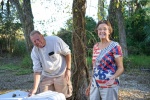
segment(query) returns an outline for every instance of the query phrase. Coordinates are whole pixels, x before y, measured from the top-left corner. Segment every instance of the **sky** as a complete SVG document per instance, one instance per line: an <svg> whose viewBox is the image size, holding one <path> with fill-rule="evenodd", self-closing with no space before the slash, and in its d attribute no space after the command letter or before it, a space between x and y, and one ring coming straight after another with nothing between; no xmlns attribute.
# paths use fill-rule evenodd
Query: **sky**
<svg viewBox="0 0 150 100"><path fill-rule="evenodd" d="M72 13L71 15L72 10L72 6L73 0L31 0L32 13L33 13L34 18L34 22L35 30L39 30L40 31L44 34L45 33L49 35L52 35L53 30L55 33L61 29L59 28L65 28L65 24L68 19L72 17ZM94 0L94 3L93 0L87 0L87 4L86 15L87 15L95 19L95 22L97 19L97 6L98 0Z"/></svg>
<svg viewBox="0 0 150 100"><path fill-rule="evenodd" d="M39 30L40 32L44 34L45 33L49 35L52 35L52 32L58 33L56 32L60 30L60 28L65 28L66 21L73 16L72 15L71 13L72 11L72 6L73 0L31 0L31 5L32 11L34 18L34 22L35 30ZM99 0L85 0L87 1L86 16L92 17L97 23L97 13L98 7L97 9L98 1ZM109 2L109 0L106 1ZM3 0L5 1L7 0Z"/></svg>

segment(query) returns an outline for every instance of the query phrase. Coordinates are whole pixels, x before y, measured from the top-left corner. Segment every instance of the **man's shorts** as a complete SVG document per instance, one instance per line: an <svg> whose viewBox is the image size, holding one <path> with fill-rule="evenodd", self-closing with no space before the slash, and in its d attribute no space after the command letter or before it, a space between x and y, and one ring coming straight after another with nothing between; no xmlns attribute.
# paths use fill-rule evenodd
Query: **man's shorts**
<svg viewBox="0 0 150 100"><path fill-rule="evenodd" d="M68 97L72 96L72 84L70 80L68 81L66 80L65 75L64 73L62 76L53 78L48 77L44 76L42 77L39 88L39 92L44 92L50 90L62 93L64 94L67 99Z"/></svg>

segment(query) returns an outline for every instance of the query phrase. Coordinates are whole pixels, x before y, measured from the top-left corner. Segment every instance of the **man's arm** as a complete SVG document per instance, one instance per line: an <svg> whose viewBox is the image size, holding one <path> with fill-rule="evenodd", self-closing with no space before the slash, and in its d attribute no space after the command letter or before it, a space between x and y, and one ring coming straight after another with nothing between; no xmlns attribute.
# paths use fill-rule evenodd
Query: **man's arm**
<svg viewBox="0 0 150 100"><path fill-rule="evenodd" d="M34 95L37 91L39 85L41 74L40 72L35 72L34 75L34 81L33 88L28 96L30 96Z"/></svg>
<svg viewBox="0 0 150 100"><path fill-rule="evenodd" d="M71 54L67 54L69 55L66 55L66 62L67 66L66 70L71 70Z"/></svg>
<svg viewBox="0 0 150 100"><path fill-rule="evenodd" d="M71 54L67 54L66 57L66 66L67 64L66 68L65 77L68 79L66 80L70 80L71 74Z"/></svg>

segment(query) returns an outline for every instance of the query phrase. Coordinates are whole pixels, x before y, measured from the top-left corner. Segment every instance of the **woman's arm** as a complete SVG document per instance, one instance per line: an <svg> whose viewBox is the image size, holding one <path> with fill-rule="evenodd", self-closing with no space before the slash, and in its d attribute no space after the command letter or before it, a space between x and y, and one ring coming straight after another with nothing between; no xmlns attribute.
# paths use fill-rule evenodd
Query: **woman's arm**
<svg viewBox="0 0 150 100"><path fill-rule="evenodd" d="M123 57L121 56L116 58L115 57L115 61L118 68L115 74L114 75L115 78L119 77L124 71L123 62Z"/></svg>
<svg viewBox="0 0 150 100"><path fill-rule="evenodd" d="M123 57L121 56L116 58L115 57L115 61L118 69L117 70L115 74L109 78L109 81L105 84L108 85L112 85L117 77L118 77L122 74L124 70L123 63Z"/></svg>

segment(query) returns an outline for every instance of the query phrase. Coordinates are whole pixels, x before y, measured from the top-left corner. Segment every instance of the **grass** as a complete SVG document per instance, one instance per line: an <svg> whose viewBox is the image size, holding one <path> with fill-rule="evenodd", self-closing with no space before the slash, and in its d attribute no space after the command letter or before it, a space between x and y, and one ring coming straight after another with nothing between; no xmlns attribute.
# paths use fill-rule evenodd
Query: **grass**
<svg viewBox="0 0 150 100"><path fill-rule="evenodd" d="M4 64L1 60L0 65L0 70L7 70L11 71L15 73L15 75L23 75L32 73L32 63L31 59L29 55L27 55L22 59L21 60L13 58L12 57L12 61L7 61L7 59L2 61L6 62ZM17 63L12 62L15 60L19 60Z"/></svg>
<svg viewBox="0 0 150 100"><path fill-rule="evenodd" d="M140 67L150 68L150 56L140 55L142 56L135 55L137 56L131 56L129 57L132 61L133 64Z"/></svg>
<svg viewBox="0 0 150 100"><path fill-rule="evenodd" d="M5 64L0 66L0 70L7 70L14 71L19 69L19 66L15 65L10 63L11 64Z"/></svg>
<svg viewBox="0 0 150 100"><path fill-rule="evenodd" d="M125 69L129 70L132 69L150 69L150 56L142 55L132 55L127 58L124 58L124 65Z"/></svg>
<svg viewBox="0 0 150 100"><path fill-rule="evenodd" d="M0 70L7 70L12 71L17 75L23 75L32 73L32 69L22 67L18 65L13 64L11 63L12 64L7 64L0 66Z"/></svg>

